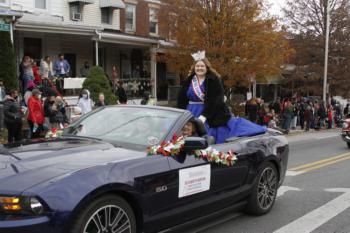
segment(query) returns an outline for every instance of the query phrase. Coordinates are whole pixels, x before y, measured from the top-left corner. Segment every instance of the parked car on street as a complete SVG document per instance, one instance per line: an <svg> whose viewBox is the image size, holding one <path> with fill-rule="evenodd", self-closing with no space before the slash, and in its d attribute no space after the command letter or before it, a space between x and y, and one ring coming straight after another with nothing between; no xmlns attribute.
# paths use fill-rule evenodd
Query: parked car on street
<svg viewBox="0 0 350 233"><path fill-rule="evenodd" d="M189 111L171 108L148 106L103 106L78 119L65 130L62 137L38 140L4 146L0 151L0 233L47 233L156 232L179 226L204 216L230 208L245 211L252 214L261 215L269 212L274 204L278 188L283 182L287 166L289 149L287 139L279 131L269 130L263 134L250 137L230 138L223 144L211 144L211 137L206 135L203 123L195 120ZM190 121L195 122L196 136L186 137L182 148L184 152L177 156L147 155L147 148L174 139L174 135L181 135L182 129ZM237 159L234 164L228 165L211 162L206 158L193 157L192 151L197 149L206 150L208 146L223 152L233 151Z"/></svg>
<svg viewBox="0 0 350 233"><path fill-rule="evenodd" d="M349 119L345 119L343 122L341 134L342 139L346 142L349 149L350 149L350 117Z"/></svg>

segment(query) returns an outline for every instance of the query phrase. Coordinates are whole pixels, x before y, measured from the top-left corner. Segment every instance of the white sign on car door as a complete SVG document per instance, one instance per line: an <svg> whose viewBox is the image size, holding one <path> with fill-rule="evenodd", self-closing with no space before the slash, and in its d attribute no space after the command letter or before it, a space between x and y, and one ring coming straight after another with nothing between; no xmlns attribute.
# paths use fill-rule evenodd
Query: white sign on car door
<svg viewBox="0 0 350 233"><path fill-rule="evenodd" d="M198 193L206 191L210 189L211 169L210 163L206 165L200 166L184 169L179 170L179 198L180 198Z"/></svg>

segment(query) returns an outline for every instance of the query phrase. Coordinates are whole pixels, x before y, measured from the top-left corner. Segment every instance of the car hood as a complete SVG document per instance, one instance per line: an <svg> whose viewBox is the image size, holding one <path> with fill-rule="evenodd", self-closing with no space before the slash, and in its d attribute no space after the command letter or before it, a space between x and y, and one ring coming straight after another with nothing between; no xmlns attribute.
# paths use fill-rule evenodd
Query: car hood
<svg viewBox="0 0 350 233"><path fill-rule="evenodd" d="M127 160L145 157L147 153L115 147L111 144L95 140L83 139L62 138L48 141L43 140L15 146L8 149L1 148L0 153L0 194L19 194L23 191L38 184L62 175L66 175L87 168Z"/></svg>

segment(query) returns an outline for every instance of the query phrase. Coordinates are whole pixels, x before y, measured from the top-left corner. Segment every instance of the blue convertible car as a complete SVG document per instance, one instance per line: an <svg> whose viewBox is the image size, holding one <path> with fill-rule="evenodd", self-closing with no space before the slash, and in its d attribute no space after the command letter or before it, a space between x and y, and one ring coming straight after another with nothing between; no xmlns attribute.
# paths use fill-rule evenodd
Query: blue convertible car
<svg viewBox="0 0 350 233"><path fill-rule="evenodd" d="M236 162L231 166L214 163L191 155L191 150L204 149L213 141L206 134L203 124L193 120L196 131L196 137L187 137L183 146L184 152L178 156L147 155L147 147L159 144L163 141L171 140L174 134L180 135L183 127L192 117L190 112L177 109L157 107L125 106L111 106L97 109L78 120L64 131L62 137L36 141L27 141L17 145L4 146L0 148L0 233L114 233L157 232L192 221L197 218L228 208L243 206L243 210L258 215L267 213L273 207L278 187L282 184L286 171L289 150L286 138L277 131L269 130L263 134L250 137L230 138L224 143L210 146L218 151L234 151L237 157Z"/></svg>

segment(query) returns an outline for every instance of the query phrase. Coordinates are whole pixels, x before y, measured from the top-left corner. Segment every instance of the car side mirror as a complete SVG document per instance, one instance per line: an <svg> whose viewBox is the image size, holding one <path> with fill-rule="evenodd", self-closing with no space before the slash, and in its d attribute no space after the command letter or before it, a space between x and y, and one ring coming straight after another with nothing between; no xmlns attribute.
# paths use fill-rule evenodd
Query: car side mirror
<svg viewBox="0 0 350 233"><path fill-rule="evenodd" d="M205 138L197 137L188 137L184 139L186 140L185 141L184 148L183 148L185 152L190 152L195 150L206 149L208 147L208 143L206 139Z"/></svg>

